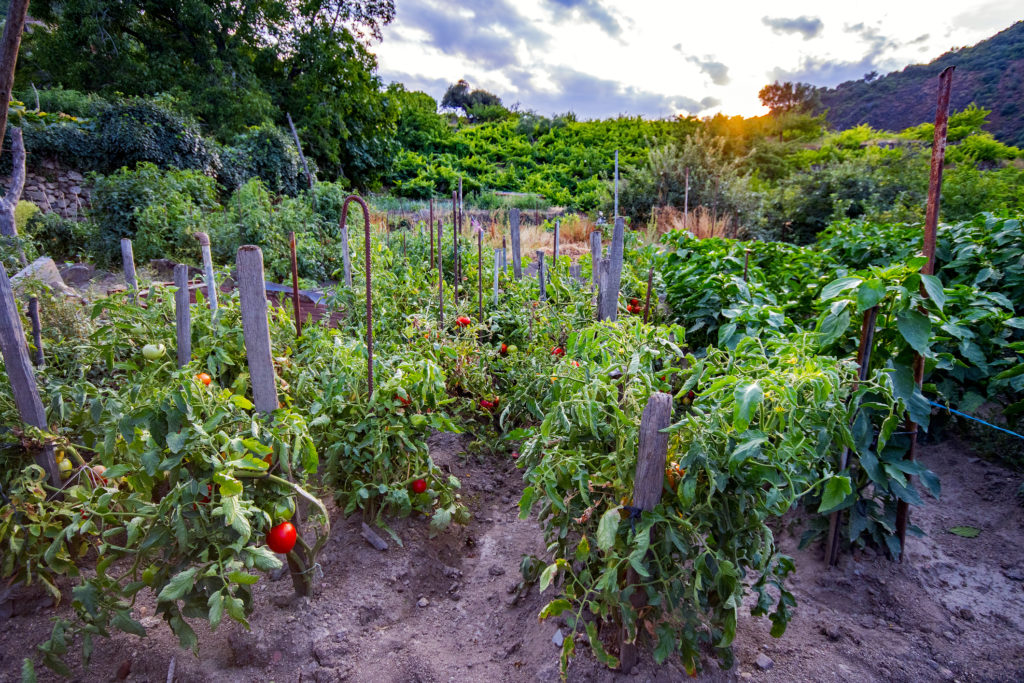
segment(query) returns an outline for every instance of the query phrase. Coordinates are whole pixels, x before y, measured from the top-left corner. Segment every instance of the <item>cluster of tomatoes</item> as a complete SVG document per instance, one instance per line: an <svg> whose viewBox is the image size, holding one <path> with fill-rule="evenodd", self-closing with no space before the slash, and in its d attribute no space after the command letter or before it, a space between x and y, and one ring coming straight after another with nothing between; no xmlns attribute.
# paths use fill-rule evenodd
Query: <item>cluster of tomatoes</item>
<svg viewBox="0 0 1024 683"><path fill-rule="evenodd" d="M631 298L628 306L627 307L628 312L634 315L638 315L643 312L643 308L637 298Z"/></svg>
<svg viewBox="0 0 1024 683"><path fill-rule="evenodd" d="M456 319L456 324L460 327L466 327L470 325L472 321L469 317L465 316L461 316Z"/></svg>
<svg viewBox="0 0 1024 683"><path fill-rule="evenodd" d="M493 410L497 408L500 402L500 396L495 396L492 400L480 399L479 404L483 409L488 410Z"/></svg>

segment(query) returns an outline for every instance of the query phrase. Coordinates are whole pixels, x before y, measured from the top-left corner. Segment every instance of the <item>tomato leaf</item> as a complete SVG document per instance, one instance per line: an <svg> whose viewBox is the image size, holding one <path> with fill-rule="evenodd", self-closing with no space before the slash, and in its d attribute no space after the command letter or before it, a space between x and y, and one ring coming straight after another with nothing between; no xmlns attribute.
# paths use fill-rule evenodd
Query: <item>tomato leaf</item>
<svg viewBox="0 0 1024 683"><path fill-rule="evenodd" d="M821 301L827 301L835 297L844 291L854 287L862 282L862 278L856 277L844 277L833 281L823 288L820 297Z"/></svg>
<svg viewBox="0 0 1024 683"><path fill-rule="evenodd" d="M857 294L857 312L861 313L877 305L885 296L887 289L886 285L881 279L872 279L864 282L858 287Z"/></svg>
<svg viewBox="0 0 1024 683"><path fill-rule="evenodd" d="M979 528L968 526L957 526L949 529L948 532L966 538L975 538L982 532Z"/></svg>
<svg viewBox="0 0 1024 683"><path fill-rule="evenodd" d="M540 592L544 592L549 587L555 576L558 570L558 563L552 563L546 567L540 576L539 583L539 588Z"/></svg>
<svg viewBox="0 0 1024 683"><path fill-rule="evenodd" d="M198 570L196 566L183 571L172 577L160 592L157 597L158 601L175 601L181 599L194 586L195 576Z"/></svg>
<svg viewBox="0 0 1024 683"><path fill-rule="evenodd" d="M208 615L208 619L212 630L216 630L222 619L223 613L223 593L219 591L212 594L209 599L207 605L209 610Z"/></svg>
<svg viewBox="0 0 1024 683"><path fill-rule="evenodd" d="M734 393L735 400L733 422L734 428L740 432L746 431L757 408L763 399L763 391L757 382L739 384Z"/></svg>
<svg viewBox="0 0 1024 683"><path fill-rule="evenodd" d="M559 616L566 610L572 607L571 603L567 600L563 598L559 598L548 603L540 612L538 618L542 620L554 616Z"/></svg>
<svg viewBox="0 0 1024 683"><path fill-rule="evenodd" d="M931 325L927 316L915 310L907 310L897 313L897 327L901 335L914 350L921 354L927 354L931 337Z"/></svg>
<svg viewBox="0 0 1024 683"><path fill-rule="evenodd" d="M831 477L825 484L818 512L822 513L830 511L842 504L846 498L852 493L852 486L850 478L845 475Z"/></svg>
<svg viewBox="0 0 1024 683"><path fill-rule="evenodd" d="M619 524L621 520L620 507L616 506L606 511L601 517L596 534L598 548L603 551L607 551L614 546Z"/></svg>

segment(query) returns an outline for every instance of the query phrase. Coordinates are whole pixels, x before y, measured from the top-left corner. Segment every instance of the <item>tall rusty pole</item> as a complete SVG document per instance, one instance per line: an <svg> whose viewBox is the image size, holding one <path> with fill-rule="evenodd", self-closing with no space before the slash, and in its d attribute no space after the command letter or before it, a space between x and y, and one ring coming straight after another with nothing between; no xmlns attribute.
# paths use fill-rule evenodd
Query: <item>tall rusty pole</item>
<svg viewBox="0 0 1024 683"><path fill-rule="evenodd" d="M949 66L939 74L938 96L929 183L929 187L923 241L923 253L927 260L921 271L923 275L934 275L937 224L940 205L942 177L947 138L949 107L954 66ZM900 562L905 556L905 544L907 527L909 519L909 504L901 499L897 505L896 529L900 544ZM907 429L910 435L910 445L906 459L912 461L916 459L918 432L918 425L908 418ZM923 385L924 367L924 356L916 353L913 368L914 378L919 390ZM923 296L927 296L922 284L921 292Z"/></svg>

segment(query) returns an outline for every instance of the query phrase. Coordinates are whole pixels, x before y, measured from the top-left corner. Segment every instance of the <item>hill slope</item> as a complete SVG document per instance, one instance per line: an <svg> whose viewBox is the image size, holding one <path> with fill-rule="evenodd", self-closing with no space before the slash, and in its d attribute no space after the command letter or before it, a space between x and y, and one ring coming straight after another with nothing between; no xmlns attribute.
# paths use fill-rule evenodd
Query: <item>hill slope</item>
<svg viewBox="0 0 1024 683"><path fill-rule="evenodd" d="M925 122L934 120L937 76L947 66L955 65L951 104L952 111L960 110L972 102L992 111L987 128L995 137L1008 144L1024 147L1024 21L1019 21L1002 32L973 46L949 52L926 65L912 65L872 81L849 81L834 88L819 89L821 110L827 110L829 124L839 131L864 123L883 130L899 130Z"/></svg>

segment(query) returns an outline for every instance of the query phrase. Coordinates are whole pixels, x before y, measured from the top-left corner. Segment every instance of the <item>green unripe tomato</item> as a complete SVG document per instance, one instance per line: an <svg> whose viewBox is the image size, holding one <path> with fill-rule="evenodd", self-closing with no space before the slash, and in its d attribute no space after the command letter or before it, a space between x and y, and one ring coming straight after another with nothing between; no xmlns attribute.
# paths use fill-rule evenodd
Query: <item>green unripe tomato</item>
<svg viewBox="0 0 1024 683"><path fill-rule="evenodd" d="M148 360L152 361L157 359L164 355L165 351L165 346L162 344L146 344L142 350L143 356Z"/></svg>
<svg viewBox="0 0 1024 683"><path fill-rule="evenodd" d="M507 348L507 352L511 354L515 353L519 350L518 349L516 345L508 345Z"/></svg>

